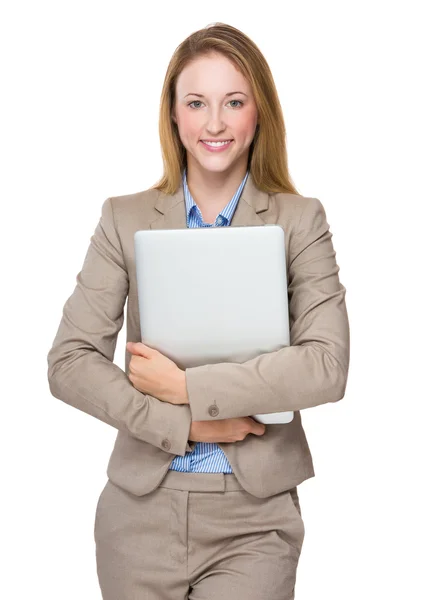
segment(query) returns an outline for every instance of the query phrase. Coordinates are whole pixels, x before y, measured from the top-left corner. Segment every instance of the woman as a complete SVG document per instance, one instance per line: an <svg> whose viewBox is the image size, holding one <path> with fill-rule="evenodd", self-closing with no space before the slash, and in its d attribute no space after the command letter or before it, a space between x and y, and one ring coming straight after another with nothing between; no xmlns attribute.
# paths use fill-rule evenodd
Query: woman
<svg viewBox="0 0 432 600"><path fill-rule="evenodd" d="M318 199L300 196L288 174L283 116L270 69L256 45L238 29L220 23L193 33L175 50L165 78L160 109L160 133L165 170L160 183L143 192L106 200L75 288L65 305L63 317L48 357L50 389L54 396L115 427L119 431L107 470L108 480L98 500L94 530L99 581L104 600L172 600L293 599L297 568L305 532L296 486L314 475L312 459L301 422L300 410L343 398L349 366L349 329L345 300L324 208ZM134 232L139 229L255 225L277 223L285 229L289 288L291 346L259 356L243 364L221 363L182 370L161 353L139 342L140 336L133 240ZM117 337L123 323L126 297L128 301L125 371L112 363ZM292 423L264 426L248 415L294 410Z"/></svg>

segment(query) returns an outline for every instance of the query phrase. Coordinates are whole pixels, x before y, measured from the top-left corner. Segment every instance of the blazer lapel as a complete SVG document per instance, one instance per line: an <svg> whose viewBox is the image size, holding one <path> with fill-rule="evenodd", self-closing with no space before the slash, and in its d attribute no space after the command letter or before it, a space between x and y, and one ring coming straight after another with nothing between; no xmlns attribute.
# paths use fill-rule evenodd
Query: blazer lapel
<svg viewBox="0 0 432 600"><path fill-rule="evenodd" d="M266 224L266 221L259 215L268 211L269 205L269 194L256 188L250 172L231 221L231 226L257 226ZM172 196L159 191L155 204L155 208L161 215L150 223L150 229L172 229L187 228L186 215L186 209L182 182L176 191Z"/></svg>

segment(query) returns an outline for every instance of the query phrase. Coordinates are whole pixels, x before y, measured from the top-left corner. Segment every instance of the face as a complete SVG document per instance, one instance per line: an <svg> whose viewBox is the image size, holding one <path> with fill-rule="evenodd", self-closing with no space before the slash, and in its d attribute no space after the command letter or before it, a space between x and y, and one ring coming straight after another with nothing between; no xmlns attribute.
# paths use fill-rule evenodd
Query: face
<svg viewBox="0 0 432 600"><path fill-rule="evenodd" d="M246 170L249 149L254 137L258 120L257 109L249 83L230 61L224 56L217 54L195 60L184 68L177 80L174 111L172 116L178 127L180 138L187 151L188 169L192 161L193 165L208 172L223 172L241 164ZM220 150L207 147L202 140L232 140Z"/></svg>

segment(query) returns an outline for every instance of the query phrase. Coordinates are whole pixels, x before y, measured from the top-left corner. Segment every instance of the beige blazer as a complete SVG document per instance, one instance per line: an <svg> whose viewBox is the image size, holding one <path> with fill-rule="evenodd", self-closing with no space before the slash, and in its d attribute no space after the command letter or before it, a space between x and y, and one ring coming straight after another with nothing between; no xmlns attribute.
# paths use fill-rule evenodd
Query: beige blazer
<svg viewBox="0 0 432 600"><path fill-rule="evenodd" d="M317 199L286 193L269 194L256 188L250 174L232 219L231 226L278 224L285 230L291 345L274 352L266 353L244 363L221 363L185 369L190 404L172 405L135 390L127 375L131 356L125 349L125 371L112 362L119 332L124 322L124 309L127 298L127 341L141 342L134 254L134 234L136 230L187 228L186 213L182 184L173 196L151 189L129 195L107 198L102 205L101 217L93 235L73 292L64 305L61 322L47 357L49 388L54 397L116 428L118 432L107 468L107 477L136 496L147 494L157 487L165 475L174 457L193 450L197 442L188 442L191 421L214 420L291 410L296 411L290 424L267 424L264 436L248 435L241 441L219 444L243 488L260 499L292 488L315 474L311 455L301 420L301 410L342 399L345 393L349 366L350 337L344 287L340 282L332 237L322 203Z"/></svg>

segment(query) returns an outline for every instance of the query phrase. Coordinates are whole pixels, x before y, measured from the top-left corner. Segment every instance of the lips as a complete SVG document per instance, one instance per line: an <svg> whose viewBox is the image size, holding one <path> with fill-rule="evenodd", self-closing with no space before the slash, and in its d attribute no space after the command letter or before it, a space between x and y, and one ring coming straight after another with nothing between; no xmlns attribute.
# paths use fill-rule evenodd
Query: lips
<svg viewBox="0 0 432 600"><path fill-rule="evenodd" d="M202 143L205 150L211 152L215 153L222 152L226 150L230 147L233 140L227 140L227 143L223 143L216 145L209 144L204 141L205 140L200 140L200 143Z"/></svg>

